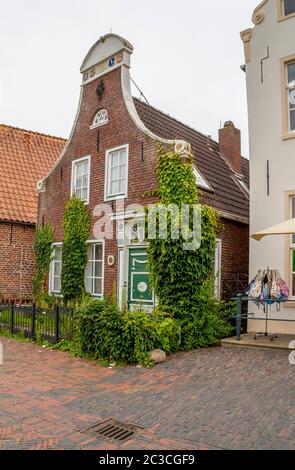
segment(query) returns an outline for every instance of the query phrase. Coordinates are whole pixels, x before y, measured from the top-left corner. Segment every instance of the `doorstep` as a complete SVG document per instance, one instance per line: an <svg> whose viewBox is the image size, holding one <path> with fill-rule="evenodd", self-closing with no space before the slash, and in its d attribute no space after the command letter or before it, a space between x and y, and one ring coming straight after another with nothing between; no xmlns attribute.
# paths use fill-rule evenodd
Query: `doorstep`
<svg viewBox="0 0 295 470"><path fill-rule="evenodd" d="M227 338L222 340L221 343L223 347L248 347L273 349L286 350L290 350L289 346L290 342L295 340L295 335L281 334L277 334L278 338L277 338L272 341L267 337L262 337L255 339L255 333L248 333L241 335L241 341L236 340L236 337Z"/></svg>

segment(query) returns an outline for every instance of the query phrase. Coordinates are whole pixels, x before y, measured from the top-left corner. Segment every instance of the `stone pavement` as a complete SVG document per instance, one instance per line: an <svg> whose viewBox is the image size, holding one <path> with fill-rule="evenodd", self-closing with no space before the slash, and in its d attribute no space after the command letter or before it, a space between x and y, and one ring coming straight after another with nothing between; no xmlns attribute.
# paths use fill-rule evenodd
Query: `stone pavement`
<svg viewBox="0 0 295 470"><path fill-rule="evenodd" d="M0 368L0 449L209 449L295 449L295 367L288 364L288 352L258 349L230 348L213 348L170 356L165 363L149 370L132 367L108 369L58 351L51 351L30 343L21 343L11 339L1 338L4 349L4 363ZM120 444L87 434L84 430L109 418L135 424L141 428L129 441Z"/></svg>

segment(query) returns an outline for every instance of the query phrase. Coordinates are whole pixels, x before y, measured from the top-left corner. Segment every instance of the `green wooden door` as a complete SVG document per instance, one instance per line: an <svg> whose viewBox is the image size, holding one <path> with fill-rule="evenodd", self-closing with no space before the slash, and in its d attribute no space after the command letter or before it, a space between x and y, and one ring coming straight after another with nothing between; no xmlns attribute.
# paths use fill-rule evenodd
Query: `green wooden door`
<svg viewBox="0 0 295 470"><path fill-rule="evenodd" d="M151 288L147 266L147 253L145 248L129 248L128 279L128 297L129 309L133 310L137 308L141 308L144 310L151 310L154 304L154 296Z"/></svg>

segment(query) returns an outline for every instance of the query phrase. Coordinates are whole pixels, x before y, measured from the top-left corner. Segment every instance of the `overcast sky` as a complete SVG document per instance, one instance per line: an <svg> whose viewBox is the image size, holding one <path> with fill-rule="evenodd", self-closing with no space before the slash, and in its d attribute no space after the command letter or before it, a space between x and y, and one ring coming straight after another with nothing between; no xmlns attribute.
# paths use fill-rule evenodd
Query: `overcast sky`
<svg viewBox="0 0 295 470"><path fill-rule="evenodd" d="M203 132L216 138L220 122L232 119L243 135L243 152L246 157L248 153L247 117L245 77L239 66L244 63L243 46L239 35L240 31L251 26L251 15L259 0L125 0L13 0L9 2L0 0L0 122L63 137L69 137L78 102L81 79L79 69L83 59L90 47L102 35L112 31L127 38L134 46L131 75L142 90L151 104Z"/></svg>

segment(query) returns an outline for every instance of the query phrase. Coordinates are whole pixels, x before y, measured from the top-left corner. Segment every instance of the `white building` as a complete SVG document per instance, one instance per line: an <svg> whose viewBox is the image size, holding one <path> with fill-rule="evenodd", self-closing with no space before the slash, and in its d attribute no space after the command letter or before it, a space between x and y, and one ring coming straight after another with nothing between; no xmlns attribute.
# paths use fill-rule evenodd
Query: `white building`
<svg viewBox="0 0 295 470"><path fill-rule="evenodd" d="M251 188L250 221L250 231L253 233L282 222L291 217L295 217L295 0L264 0L254 11L252 19L255 26L242 32L241 36L244 43L245 53L248 100L250 146L250 184ZM290 299L294 301L287 304L278 313L274 305L271 309L270 318L279 320L270 322L269 331L279 333L295 333L295 323L282 322L281 319L295 319L295 240L295 236L274 236L265 238L260 242L250 239L250 278L254 277L258 270L268 267L278 269L290 288ZM264 322L249 320L248 331L264 331ZM262 311L255 314L262 317Z"/></svg>

